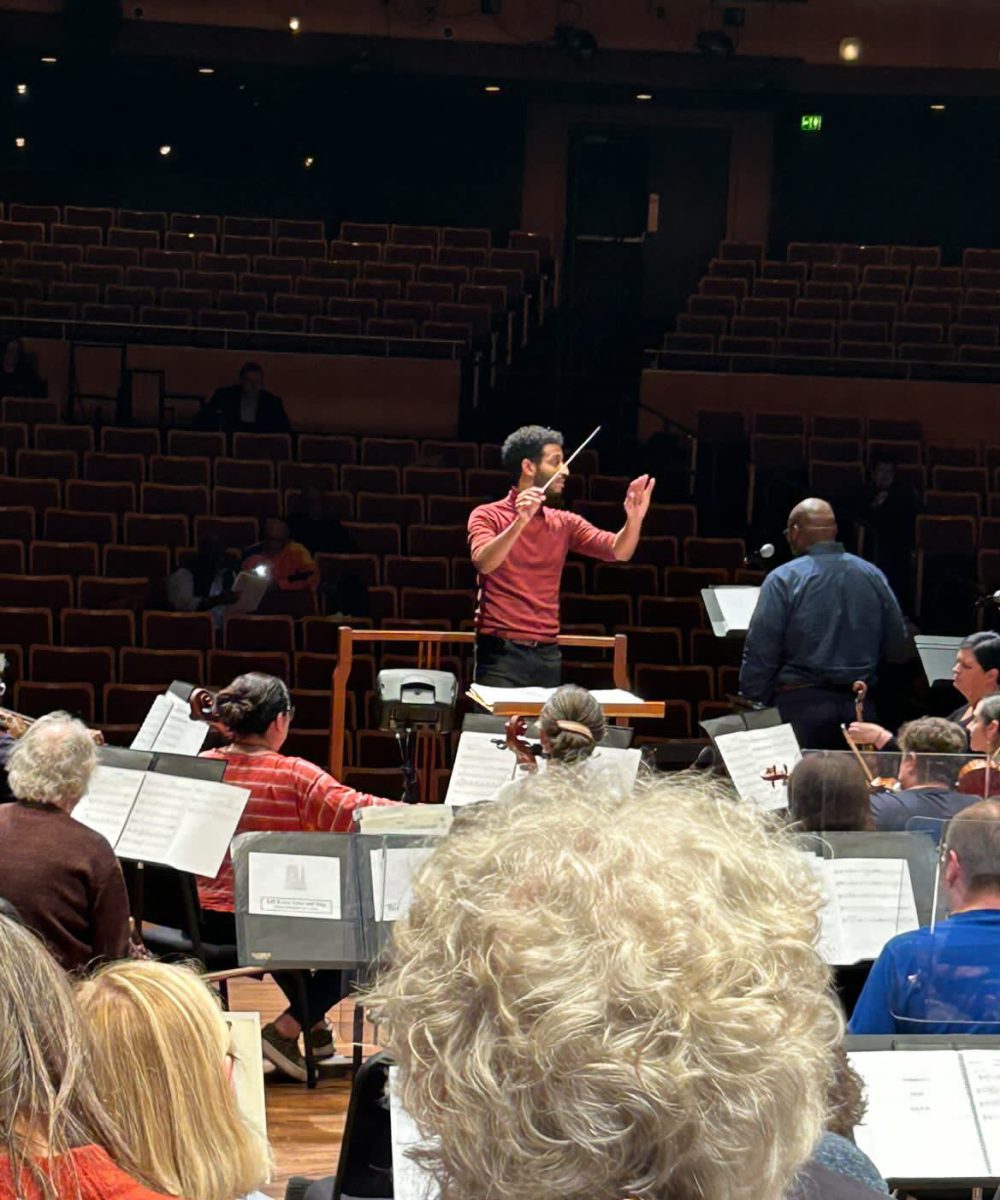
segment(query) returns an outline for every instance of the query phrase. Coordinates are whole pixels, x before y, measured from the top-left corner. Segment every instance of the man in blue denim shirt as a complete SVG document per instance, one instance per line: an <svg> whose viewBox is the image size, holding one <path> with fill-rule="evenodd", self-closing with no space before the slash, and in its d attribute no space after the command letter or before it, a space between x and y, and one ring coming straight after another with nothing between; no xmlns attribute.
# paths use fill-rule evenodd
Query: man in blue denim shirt
<svg viewBox="0 0 1000 1200"><path fill-rule="evenodd" d="M785 535L795 558L771 572L765 580L747 634L740 676L740 692L750 700L776 705L784 721L791 723L803 748L844 748L840 725L854 719L853 681L874 682L879 659L901 659L905 654L908 634L900 607L882 571L846 550L836 539L837 527L834 512L826 501L807 498L792 510Z"/></svg>

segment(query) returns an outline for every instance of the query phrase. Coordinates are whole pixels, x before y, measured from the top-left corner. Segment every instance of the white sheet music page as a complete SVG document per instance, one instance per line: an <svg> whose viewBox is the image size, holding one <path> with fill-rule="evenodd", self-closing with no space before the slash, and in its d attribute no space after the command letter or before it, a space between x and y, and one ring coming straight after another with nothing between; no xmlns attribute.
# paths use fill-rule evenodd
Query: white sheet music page
<svg viewBox="0 0 1000 1200"><path fill-rule="evenodd" d="M393 1065L389 1070L389 1090L394 1200L436 1200L440 1193L436 1182L430 1174L411 1159L407 1151L424 1144L415 1123L403 1107L399 1097L400 1083L400 1069Z"/></svg>
<svg viewBox="0 0 1000 1200"><path fill-rule="evenodd" d="M159 774L145 774L140 792L116 849L121 857L164 863L177 869L213 878L220 868L250 794L248 789L211 781Z"/></svg>
<svg viewBox="0 0 1000 1200"><path fill-rule="evenodd" d="M88 790L73 810L72 815L76 820L104 836L114 849L131 811L145 776L144 772L102 765L98 765L93 772Z"/></svg>
<svg viewBox="0 0 1000 1200"><path fill-rule="evenodd" d="M842 931L842 958L833 961L840 965L875 959L889 940L900 933L917 929L919 924L908 863L905 859L838 859L824 861L824 869L830 874L837 897Z"/></svg>
<svg viewBox="0 0 1000 1200"><path fill-rule="evenodd" d="M839 904L832 877L826 869L827 861L807 852L803 852L808 864L814 872L823 897L823 905L820 911L820 932L817 948L824 962L831 964L843 962L842 931Z"/></svg>
<svg viewBox="0 0 1000 1200"><path fill-rule="evenodd" d="M908 1181L981 1178L991 1174L984 1154L958 1054L951 1051L896 1051L849 1052L848 1059L864 1080L868 1107L864 1122L855 1129L855 1142L875 1163L884 1179Z"/></svg>
<svg viewBox="0 0 1000 1200"><path fill-rule="evenodd" d="M469 731L461 734L444 804L456 807L489 799L498 788L513 778L516 767L516 758L503 744L503 734Z"/></svg>
<svg viewBox="0 0 1000 1200"><path fill-rule="evenodd" d="M762 778L763 773L771 768L790 773L801 758L801 753L792 725L784 724L778 726L723 734L715 739L715 744L739 796L765 810L774 810L787 808L787 786L785 782L772 784Z"/></svg>
<svg viewBox="0 0 1000 1200"><path fill-rule="evenodd" d="M199 753L208 735L208 726L206 722L190 718L190 705L173 693L168 692L156 698L131 747L137 749L194 756Z"/></svg>
<svg viewBox="0 0 1000 1200"><path fill-rule="evenodd" d="M371 874L375 920L389 922L397 920L407 912L412 898L412 878L421 865L433 852L434 847L390 847L370 850Z"/></svg>
<svg viewBox="0 0 1000 1200"><path fill-rule="evenodd" d="M990 1176L1000 1175L1000 1050L973 1050L959 1051L959 1056L964 1064L968 1085L979 1126L982 1141L985 1148Z"/></svg>

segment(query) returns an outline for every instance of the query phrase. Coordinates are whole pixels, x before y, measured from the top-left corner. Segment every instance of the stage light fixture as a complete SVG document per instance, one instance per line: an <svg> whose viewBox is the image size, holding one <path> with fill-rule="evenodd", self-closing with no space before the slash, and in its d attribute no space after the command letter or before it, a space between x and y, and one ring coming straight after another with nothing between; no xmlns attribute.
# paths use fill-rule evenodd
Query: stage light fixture
<svg viewBox="0 0 1000 1200"><path fill-rule="evenodd" d="M862 54L863 45L860 38L855 37L845 37L840 41L838 51L840 59L844 62L851 63L859 61Z"/></svg>
<svg viewBox="0 0 1000 1200"><path fill-rule="evenodd" d="M306 156L304 160L304 165L306 169L310 169L313 167L315 160L313 156Z"/></svg>
<svg viewBox="0 0 1000 1200"><path fill-rule="evenodd" d="M501 87L498 85L486 85L483 89L485 93L496 94L501 92Z"/></svg>
<svg viewBox="0 0 1000 1200"><path fill-rule="evenodd" d="M300 33L301 25L300 17L295 16L289 17L288 26L290 31L294 34Z"/></svg>
<svg viewBox="0 0 1000 1200"><path fill-rule="evenodd" d="M942 103L934 103L929 106L931 111L937 112L941 112L946 110L946 105Z"/></svg>
<svg viewBox="0 0 1000 1200"><path fill-rule="evenodd" d="M16 89L17 95L22 96L27 96L28 92L28 85L24 83L20 83L16 85Z"/></svg>
<svg viewBox="0 0 1000 1200"><path fill-rule="evenodd" d="M735 43L723 30L702 30L696 36L696 48L701 55L707 58L724 59L731 58L735 52Z"/></svg>
<svg viewBox="0 0 1000 1200"><path fill-rule="evenodd" d="M159 153L162 157L166 157L170 155L172 151L172 146L168 144L164 144L159 147Z"/></svg>
<svg viewBox="0 0 1000 1200"><path fill-rule="evenodd" d="M22 150L26 148L26 139L23 137L15 137L15 145L17 149Z"/></svg>
<svg viewBox="0 0 1000 1200"><path fill-rule="evenodd" d="M205 66L198 68L198 73L201 75L209 76L214 74L216 70L212 67Z"/></svg>
<svg viewBox="0 0 1000 1200"><path fill-rule="evenodd" d="M43 64L52 65L57 63L58 59L54 56L42 56L40 60Z"/></svg>
<svg viewBox="0 0 1000 1200"><path fill-rule="evenodd" d="M653 95L651 93L641 92L635 95L635 101L646 102L653 100Z"/></svg>

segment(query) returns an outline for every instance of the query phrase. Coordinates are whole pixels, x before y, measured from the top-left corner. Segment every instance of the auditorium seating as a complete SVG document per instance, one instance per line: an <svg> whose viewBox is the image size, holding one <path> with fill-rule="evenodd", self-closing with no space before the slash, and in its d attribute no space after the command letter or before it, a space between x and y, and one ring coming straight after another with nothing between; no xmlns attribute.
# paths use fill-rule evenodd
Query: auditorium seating
<svg viewBox="0 0 1000 1200"><path fill-rule="evenodd" d="M654 366L683 370L782 371L886 376L977 377L1000 365L1000 271L993 266L1000 251L969 248L963 252L961 265L942 266L940 247L816 244L790 241L784 260L766 258L763 244L724 242L658 350L649 352Z"/></svg>

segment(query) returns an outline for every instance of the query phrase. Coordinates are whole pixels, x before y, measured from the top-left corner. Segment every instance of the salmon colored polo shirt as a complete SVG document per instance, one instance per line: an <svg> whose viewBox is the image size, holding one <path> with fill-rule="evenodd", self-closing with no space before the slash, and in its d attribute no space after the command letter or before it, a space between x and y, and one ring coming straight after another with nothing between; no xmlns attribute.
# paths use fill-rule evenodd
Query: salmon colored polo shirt
<svg viewBox="0 0 1000 1200"><path fill-rule="evenodd" d="M543 505L523 530L502 565L488 575L478 575L477 632L516 640L554 642L559 634L559 593L563 567L569 551L606 561L614 561L615 534L600 530L578 515ZM505 499L475 508L467 521L470 552L475 555L515 520L517 490L513 488Z"/></svg>

